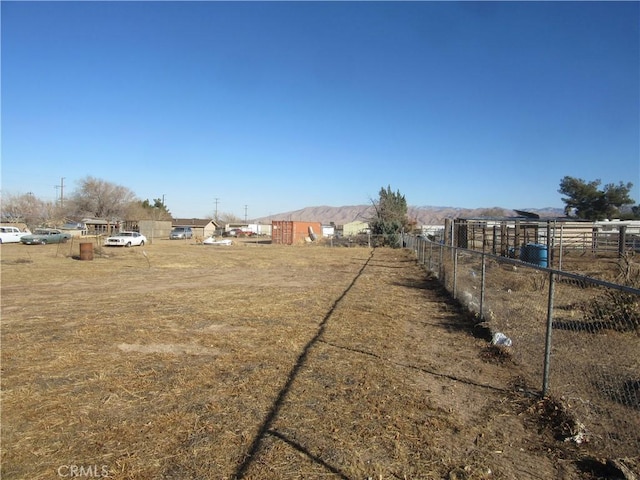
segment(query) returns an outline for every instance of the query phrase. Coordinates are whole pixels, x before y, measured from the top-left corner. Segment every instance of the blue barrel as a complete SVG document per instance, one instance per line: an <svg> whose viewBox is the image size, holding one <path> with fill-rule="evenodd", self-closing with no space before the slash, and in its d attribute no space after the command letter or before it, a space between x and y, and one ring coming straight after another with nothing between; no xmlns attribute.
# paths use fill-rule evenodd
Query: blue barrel
<svg viewBox="0 0 640 480"><path fill-rule="evenodd" d="M530 243L522 247L520 253L520 259L525 262L535 264L542 267L548 267L548 257L547 246L543 244L536 244Z"/></svg>

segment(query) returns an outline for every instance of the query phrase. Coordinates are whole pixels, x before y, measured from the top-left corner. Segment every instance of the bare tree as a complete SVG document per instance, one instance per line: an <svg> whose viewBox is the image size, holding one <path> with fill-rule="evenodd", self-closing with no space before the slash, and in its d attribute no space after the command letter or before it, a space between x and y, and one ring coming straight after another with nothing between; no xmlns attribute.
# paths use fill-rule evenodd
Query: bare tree
<svg viewBox="0 0 640 480"><path fill-rule="evenodd" d="M77 190L73 192L67 204L71 209L71 213L76 216L83 217L91 217L107 219L116 218L125 218L127 213L133 202L137 201L135 194L128 188L109 182L89 176L79 181L79 186Z"/></svg>
<svg viewBox="0 0 640 480"><path fill-rule="evenodd" d="M52 202L46 202L40 199L31 193L16 195L3 195L2 199L1 216L3 222L20 223L24 223L31 227L53 224L57 223L62 217L56 205Z"/></svg>
<svg viewBox="0 0 640 480"><path fill-rule="evenodd" d="M219 213L218 218L218 223L223 224L233 224L241 223L245 222L239 217L231 213L226 213L222 212L224 213Z"/></svg>

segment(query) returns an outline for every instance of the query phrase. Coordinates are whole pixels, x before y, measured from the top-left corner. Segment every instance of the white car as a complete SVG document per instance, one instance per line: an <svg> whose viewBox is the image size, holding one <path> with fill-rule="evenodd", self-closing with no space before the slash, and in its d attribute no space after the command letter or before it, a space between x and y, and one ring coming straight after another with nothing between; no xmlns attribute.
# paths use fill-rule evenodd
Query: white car
<svg viewBox="0 0 640 480"><path fill-rule="evenodd" d="M29 231L20 231L17 227L11 226L0 226L0 244L5 243L19 243L22 237L32 233Z"/></svg>
<svg viewBox="0 0 640 480"><path fill-rule="evenodd" d="M105 241L104 246L122 246L126 247L137 246L142 246L146 243L147 239L145 236L137 232L129 231L123 231L113 236L108 237Z"/></svg>

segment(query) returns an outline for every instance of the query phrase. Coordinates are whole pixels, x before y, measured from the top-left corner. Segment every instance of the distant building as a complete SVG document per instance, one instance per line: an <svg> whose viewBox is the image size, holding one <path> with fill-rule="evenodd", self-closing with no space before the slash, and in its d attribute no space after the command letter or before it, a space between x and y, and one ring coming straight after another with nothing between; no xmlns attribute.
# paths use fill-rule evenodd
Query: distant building
<svg viewBox="0 0 640 480"><path fill-rule="evenodd" d="M194 237L206 238L216 234L220 226L212 219L199 219L193 218L189 219L183 218L173 218L171 224L172 228L179 227L191 227ZM170 235L166 234L167 238Z"/></svg>
<svg viewBox="0 0 640 480"><path fill-rule="evenodd" d="M272 225L269 223L229 223L224 226L224 232L228 232L231 230L238 229L247 234L256 235L261 235L270 236L271 234Z"/></svg>
<svg viewBox="0 0 640 480"><path fill-rule="evenodd" d="M335 233L335 225L322 225L322 237L333 237Z"/></svg>
<svg viewBox="0 0 640 480"><path fill-rule="evenodd" d="M369 233L369 225L367 222L359 221L353 221L343 225L343 235L346 237L358 235L358 234Z"/></svg>
<svg viewBox="0 0 640 480"><path fill-rule="evenodd" d="M84 221L77 221L69 220L58 229L70 234L75 237L79 236L83 236L88 234L87 226Z"/></svg>
<svg viewBox="0 0 640 480"><path fill-rule="evenodd" d="M110 235L113 233L120 231L121 222L116 220L108 220L92 218L84 218L81 222L85 225L87 234L90 235Z"/></svg>
<svg viewBox="0 0 640 480"><path fill-rule="evenodd" d="M445 229L444 225L421 225L420 230L422 235L440 242L444 237L444 229Z"/></svg>
<svg viewBox="0 0 640 480"><path fill-rule="evenodd" d="M256 227L256 232L258 235L262 235L271 236L272 234L272 224L270 223L268 224L258 223Z"/></svg>

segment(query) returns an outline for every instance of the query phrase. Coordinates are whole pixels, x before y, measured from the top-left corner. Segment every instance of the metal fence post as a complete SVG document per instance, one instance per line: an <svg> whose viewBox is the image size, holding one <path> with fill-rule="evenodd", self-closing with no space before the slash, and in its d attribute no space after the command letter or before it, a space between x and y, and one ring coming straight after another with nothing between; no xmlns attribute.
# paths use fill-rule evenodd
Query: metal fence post
<svg viewBox="0 0 640 480"><path fill-rule="evenodd" d="M453 285L452 294L454 299L457 299L457 280L458 274L457 276L458 270L458 249L454 247L454 255L453 276Z"/></svg>
<svg viewBox="0 0 640 480"><path fill-rule="evenodd" d="M428 267L429 271L432 271L433 266L432 262L433 258L433 244L431 241L429 244L429 248Z"/></svg>
<svg viewBox="0 0 640 480"><path fill-rule="evenodd" d="M553 245L551 237L551 221L549 220L547 221L546 234L547 257L547 267L552 269L553 261ZM554 230L555 233L555 227Z"/></svg>
<svg viewBox="0 0 640 480"><path fill-rule="evenodd" d="M547 395L549 386L550 364L551 350L552 340L551 342L553 323L553 314L555 278L553 271L549 271L549 287L547 311L547 321L545 341L545 349L543 377L542 392L543 397Z"/></svg>
<svg viewBox="0 0 640 480"><path fill-rule="evenodd" d="M563 257L563 238L564 224L561 224L560 229L559 251L559 259L557 268L558 270L562 270Z"/></svg>
<svg viewBox="0 0 640 480"><path fill-rule="evenodd" d="M618 257L623 257L624 255L626 243L626 232L627 228L626 225L620 225L619 228L618 250Z"/></svg>
<svg viewBox="0 0 640 480"><path fill-rule="evenodd" d="M483 311L485 293L486 271L486 255L483 251L481 258L481 286L480 297L479 316L480 320L484 320L484 316Z"/></svg>

